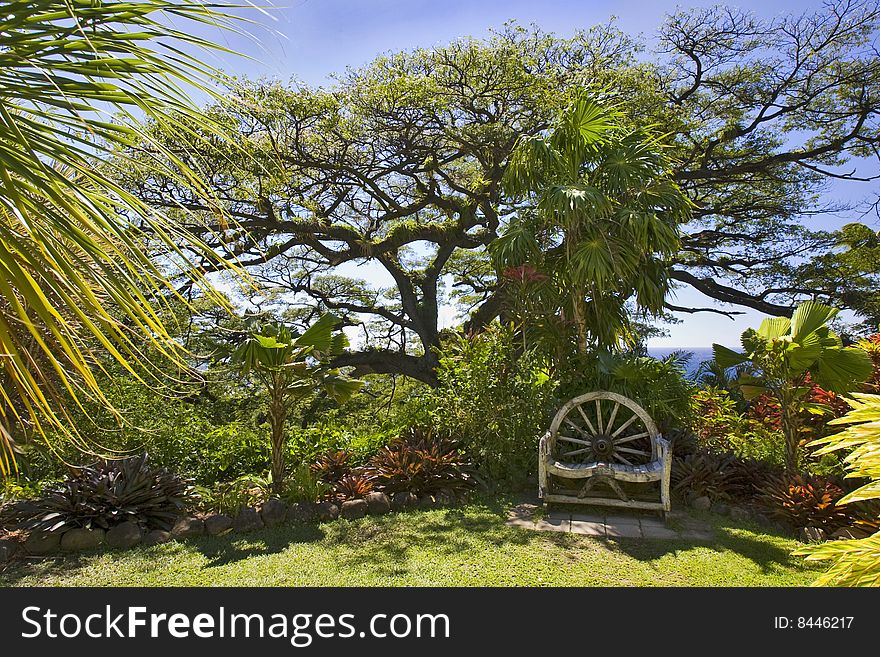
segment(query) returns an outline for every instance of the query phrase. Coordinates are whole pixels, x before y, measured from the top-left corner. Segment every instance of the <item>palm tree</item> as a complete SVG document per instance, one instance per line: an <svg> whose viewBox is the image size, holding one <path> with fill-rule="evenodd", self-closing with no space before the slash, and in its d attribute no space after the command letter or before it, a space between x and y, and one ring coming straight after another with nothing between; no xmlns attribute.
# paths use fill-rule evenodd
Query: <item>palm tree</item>
<svg viewBox="0 0 880 657"><path fill-rule="evenodd" d="M339 318L326 313L301 335L296 336L284 324L266 323L244 341L233 353L232 363L240 368L244 374L253 374L265 390L271 433L272 459L271 475L274 492L280 493L284 484L286 441L284 428L294 403L317 391L324 392L339 403L346 401L362 386L362 382L342 375L338 369L328 368L322 363L328 358L340 354L348 344L344 333L333 331L339 323Z"/></svg>
<svg viewBox="0 0 880 657"><path fill-rule="evenodd" d="M762 394L768 394L779 402L783 432L785 436L785 464L788 471L796 471L799 465L801 433L801 419L805 413L816 409L808 400L811 389L807 382L808 378L826 390L837 393L848 393L872 374L872 363L864 350L851 347L844 348L839 337L831 331L827 324L838 314L838 310L814 301L807 301L797 306L791 318L779 317L765 319L757 330L749 329L742 334L741 340L744 351L740 353L718 344L713 344L714 358L719 367L726 369L744 365L749 367L738 377L737 385L747 399L753 399Z"/></svg>
<svg viewBox="0 0 880 657"><path fill-rule="evenodd" d="M532 205L511 220L502 236L494 243L491 251L503 280L526 265L541 274L530 278L526 293L539 300L545 311L529 315L544 314L543 333L566 335L565 327L572 326L577 352L584 355L590 347L610 348L633 336L626 307L631 300L641 313L656 314L662 311L669 288L668 258L679 249L678 224L690 217L690 202L673 181L659 140L643 129L627 129L620 113L610 104L602 104L585 92L560 115L548 133L520 138L510 158L503 182L509 195L524 199ZM547 315L559 318L555 324L546 322Z"/></svg>
<svg viewBox="0 0 880 657"><path fill-rule="evenodd" d="M104 1L70 0L7 0L0 11L0 384L0 473L15 467L12 453L14 426L25 423L39 433L47 426L77 436L64 410L65 402L78 404L84 396L106 402L96 376L96 349L104 350L138 378L156 371L143 355L145 344L152 344L164 358L180 363L181 350L164 326L156 301L175 292L167 269L150 260L143 247L147 241L161 244L170 255L165 262L209 291L210 287L183 247L212 262L221 260L207 245L115 184L114 166L125 166L124 148L150 136L135 117L146 118L162 129L180 132L197 120L210 134L224 136L220 127L201 115L182 88L189 86L219 99L211 84L221 76L188 50L216 47L186 31L186 22L230 26L235 19L219 10L221 6L168 0ZM207 187L171 152L162 150L169 163L155 166L207 196Z"/></svg>

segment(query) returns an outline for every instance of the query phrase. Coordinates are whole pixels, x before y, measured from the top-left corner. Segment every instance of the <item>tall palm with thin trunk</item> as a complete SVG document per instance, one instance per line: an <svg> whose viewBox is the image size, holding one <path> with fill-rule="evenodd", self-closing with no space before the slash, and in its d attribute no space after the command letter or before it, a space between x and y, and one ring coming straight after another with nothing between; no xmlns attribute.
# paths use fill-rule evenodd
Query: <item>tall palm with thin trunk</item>
<svg viewBox="0 0 880 657"><path fill-rule="evenodd" d="M528 265L540 273L526 292L541 302L545 314L559 318L555 327L545 322L543 331L566 339L571 334L577 353L584 354L592 347L610 348L627 339L631 333L626 306L631 300L641 313L661 312L669 289L668 260L679 248L678 225L690 216L690 202L672 180L660 141L646 130L628 128L614 106L584 92L558 118L547 133L520 138L510 158L503 182L508 193L525 201L526 208L509 222L505 232L491 247L500 273ZM537 317L524 318L526 330Z"/></svg>
<svg viewBox="0 0 880 657"><path fill-rule="evenodd" d="M159 373L144 354L146 345L182 366L181 351L161 320L161 300L175 294L170 269L211 290L191 254L213 261L219 259L212 249L162 214L157 214L117 184L114 167L125 167L125 149L150 136L141 126L144 119L178 134L198 121L212 137L225 138L222 129L200 113L183 89L187 87L220 99L212 84L221 77L194 50L217 47L191 34L194 24L232 25L234 18L215 5L162 0L118 1L7 0L0 10L0 423L0 473L13 469L12 447L16 424L40 432L49 426L78 438L64 409L86 397L106 402L95 373L99 365L97 350L107 353L143 381ZM187 168L173 152L154 142L166 159L156 161L157 170L211 198L198 173ZM143 245L158 242L169 255L161 266L149 258Z"/></svg>

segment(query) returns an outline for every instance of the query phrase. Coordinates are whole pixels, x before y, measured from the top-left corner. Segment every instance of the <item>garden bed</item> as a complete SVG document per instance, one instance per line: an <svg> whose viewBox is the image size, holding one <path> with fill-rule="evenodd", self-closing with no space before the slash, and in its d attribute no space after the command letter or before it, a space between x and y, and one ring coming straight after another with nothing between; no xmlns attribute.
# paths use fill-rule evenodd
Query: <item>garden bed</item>
<svg viewBox="0 0 880 657"><path fill-rule="evenodd" d="M317 503L298 502L289 504L277 499L270 499L258 507L242 507L234 517L219 513L181 515L169 530L153 529L149 531L133 521L127 521L106 529L98 527L71 527L53 531L31 530L19 528L0 528L0 565L18 558L36 558L52 556L61 553L73 553L97 549L130 549L142 545L147 547L177 540L193 539L204 535L221 536L231 533L242 534L287 524L329 522L342 518L348 520L416 509L426 510L454 504L457 500L453 494L442 491L438 494L417 497L411 493L399 492L390 497L381 492L371 492L362 499L347 500L338 505L328 501Z"/></svg>

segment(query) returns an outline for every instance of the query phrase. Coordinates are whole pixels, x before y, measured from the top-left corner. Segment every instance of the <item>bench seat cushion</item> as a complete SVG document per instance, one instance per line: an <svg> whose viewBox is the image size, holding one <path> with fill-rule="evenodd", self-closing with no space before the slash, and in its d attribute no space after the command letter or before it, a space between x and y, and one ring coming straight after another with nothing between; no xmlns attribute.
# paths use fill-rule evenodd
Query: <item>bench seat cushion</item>
<svg viewBox="0 0 880 657"><path fill-rule="evenodd" d="M595 463L566 463L548 457L546 465L548 473L561 477L576 479L587 478L598 475L609 475L618 480L637 482L660 481L663 473L663 462L658 460L642 465L631 466L623 464Z"/></svg>

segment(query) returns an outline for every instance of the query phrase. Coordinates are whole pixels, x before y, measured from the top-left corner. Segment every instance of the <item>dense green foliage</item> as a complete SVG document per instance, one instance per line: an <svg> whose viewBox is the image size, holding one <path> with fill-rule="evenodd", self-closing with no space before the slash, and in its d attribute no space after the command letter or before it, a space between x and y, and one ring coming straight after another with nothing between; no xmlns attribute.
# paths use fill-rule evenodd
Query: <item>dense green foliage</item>
<svg viewBox="0 0 880 657"><path fill-rule="evenodd" d="M636 343L629 317L638 313L655 317L661 313L670 287L669 268L672 256L680 249L679 226L690 217L691 204L670 176L670 166L660 143L642 129L626 128L623 115L609 100L582 94L555 119L547 135L521 135L509 159L502 182L509 195L529 199L535 209L522 211L508 222L502 234L488 246L502 281L506 280L509 295L522 297L514 304L522 329L559 361L597 347L604 349ZM630 299L636 309L626 308Z"/></svg>
<svg viewBox="0 0 880 657"><path fill-rule="evenodd" d="M815 441L813 445L826 452L846 451L847 476L860 479L867 482L836 503L844 505L860 501L880 499L880 396L863 394L857 394L855 400L850 402L853 410L844 417L833 421L836 425L849 425L844 431ZM830 562L830 570L817 580L816 584L830 584L844 586L877 586L880 582L880 529L872 535L864 539L841 541L799 551L811 561Z"/></svg>
<svg viewBox="0 0 880 657"><path fill-rule="evenodd" d="M694 383L686 378L684 364L686 355L674 353L662 359L658 359L631 352L612 354L601 350L582 357L574 358L559 372L560 384L558 395L559 400L566 400L584 392L595 390L606 390L619 393L636 401L652 416L662 433L669 433L672 429L687 426L690 411L689 400L694 390Z"/></svg>
<svg viewBox="0 0 880 657"><path fill-rule="evenodd" d="M338 369L327 366L328 359L340 354L349 343L343 332L335 331L340 321L334 315L324 314L300 335L283 324L265 322L254 331L236 348L231 357L233 365L239 367L244 375L253 377L261 384L270 424L272 461L271 474L275 491L281 493L286 473L286 440L285 425L295 403L319 392L327 395L338 403L344 402L360 389L362 382L343 375Z"/></svg>
<svg viewBox="0 0 880 657"><path fill-rule="evenodd" d="M799 305L790 319L783 317L765 319L757 330L749 329L742 334L743 353L737 352L718 344L713 345L715 362L725 368L747 365L748 369L739 377L738 384L745 397L752 399L765 393L776 400L780 408L782 430L785 436L785 466L792 473L799 467L802 417L804 411L812 411L813 405L809 400L810 386L806 385L809 377L828 391L845 393L853 390L872 374L872 363L863 349L843 346L840 339L828 326L828 322L838 314L838 310L810 300Z"/></svg>
<svg viewBox="0 0 880 657"><path fill-rule="evenodd" d="M460 442L479 468L492 482L522 485L536 472L535 445L540 434L546 427L556 407L555 384L531 353L521 353L512 328L494 324L482 333L470 336L458 333L450 335L439 354L438 387L425 391L411 400L401 419L413 426L429 427Z"/></svg>
<svg viewBox="0 0 880 657"><path fill-rule="evenodd" d="M587 391L608 390L633 399L649 413L672 445L675 503L769 515L792 528L877 530L876 398L857 398L845 432L833 435L850 393L880 390L880 337L851 343L831 330L842 318L825 300L856 313L855 333L880 314L876 232L857 223L832 233L804 226L826 179L858 177L835 169L877 154L880 3L831 0L818 13L763 21L735 10L698 9L667 17L650 58L638 55L640 44L608 25L561 38L510 23L490 37L383 56L321 88L248 80L227 80L231 99L197 114L168 82L215 73L187 55L168 59L161 36L202 44L152 18L163 10L194 20L209 19L210 10L158 0L70 7L43 0L27 20L13 10L0 23L0 89L8 92L13 111L0 120L0 309L0 473L8 470L13 436L19 452L20 476L4 478L3 496L39 498L41 528L108 527L130 518L145 528L167 527L184 505L230 514L276 497L312 510L381 492L461 501L476 486L494 493L534 486L537 441L562 403ZM741 351L715 345L715 359L690 378L683 353L651 359L643 346L670 310L673 291L686 284L720 302L752 308L772 316L743 334ZM61 40L73 79L60 90L22 88L30 65L58 83L59 67L46 45L74 9L95 34L94 54L73 31ZM826 582L876 583L876 537L811 556L835 561ZM128 115L110 123L92 121L89 102L142 109L153 122L144 131ZM229 265L252 273L247 290L224 278L228 296L195 288ZM341 274L370 262L393 281L386 289ZM126 23L140 29L121 45L133 68L120 67L112 42ZM514 535L493 526L474 548L497 560L490 542ZM443 303L460 303L461 324L441 331ZM363 525L378 533L391 524L423 534L426 528L405 518ZM116 87L86 75L94 55ZM461 515L493 525L484 508ZM36 47L31 63L20 53Z"/></svg>
<svg viewBox="0 0 880 657"><path fill-rule="evenodd" d="M476 486L473 467L455 442L429 431L413 430L380 450L371 458L367 471L377 488L387 493L408 492L418 496L444 494L455 496L462 495Z"/></svg>
<svg viewBox="0 0 880 657"><path fill-rule="evenodd" d="M591 223L658 249L644 263L657 278L632 270L632 252L608 265L606 256L626 254L626 242L598 248L579 238L581 273L612 273L607 286L629 297L636 277L644 284L638 295L654 308L679 309L669 298L659 298L669 279L723 302L785 316L799 299L814 298L868 313L878 280L869 247L840 264L848 237L808 226L805 218L826 210L823 183L838 177L858 179L876 155L880 65L875 51L880 14L876 0L832 0L814 11L765 19L730 7L694 8L667 17L650 45L607 25L578 31L566 38L511 23L484 39L463 38L452 43L387 54L343 74L325 88L244 79L230 94L243 102L232 111L215 112L239 135L246 157L227 147L207 148L185 135L156 134L157 143L187 144L186 161L214 173L214 187L238 225L227 230L213 222L200 230L217 248L230 244L255 277L269 288L362 324L371 339L337 362L377 373L399 373L435 385L436 350L439 346L443 279L452 280L474 329L504 313L497 272L487 264L489 249L512 224L560 225L560 218L535 208L539 195L516 196L503 183L518 143L539 146L553 141L554 118L586 89L613 89L623 125L654 126L668 146L659 160L654 146L647 149L649 167L668 192L676 184L693 204L692 220L678 226L680 247L672 249L674 216L642 224L595 214ZM129 168L128 189L153 206L172 209L183 203L202 219L212 217L212 206L155 171L156 146L142 142L135 156L141 164ZM558 183L557 210L573 180L583 179L609 199L610 178L594 182L590 158L573 161L588 165L566 177L551 166L545 183ZM351 276L351 265L372 262L394 280L388 289ZM572 195L576 215L600 196ZM616 309L627 299L604 299ZM199 227L191 217L180 218L187 226Z"/></svg>

